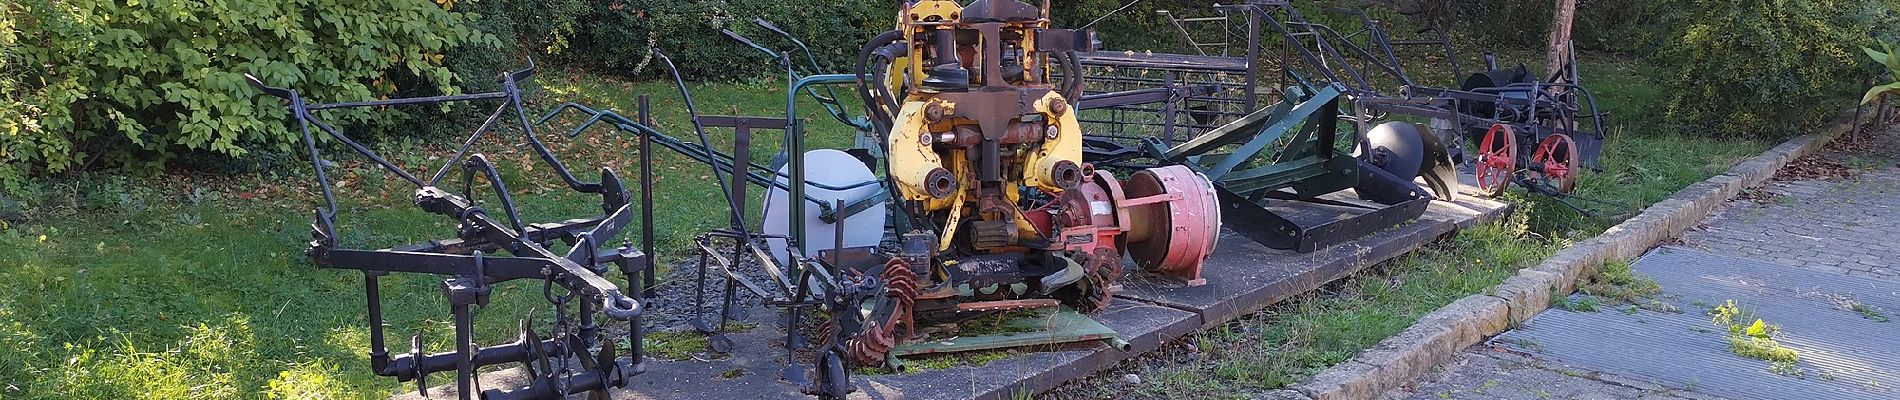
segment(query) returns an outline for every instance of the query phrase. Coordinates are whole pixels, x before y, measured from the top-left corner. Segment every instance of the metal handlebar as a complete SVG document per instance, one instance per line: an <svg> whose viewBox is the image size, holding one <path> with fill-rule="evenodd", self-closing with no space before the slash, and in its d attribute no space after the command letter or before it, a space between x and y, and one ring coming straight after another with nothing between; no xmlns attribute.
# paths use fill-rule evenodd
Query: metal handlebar
<svg viewBox="0 0 1900 400"><path fill-rule="evenodd" d="M295 92L290 89L277 87L267 86L257 77L249 73L245 73L244 76L247 83L265 93L272 96L282 98L288 100L296 96Z"/></svg>

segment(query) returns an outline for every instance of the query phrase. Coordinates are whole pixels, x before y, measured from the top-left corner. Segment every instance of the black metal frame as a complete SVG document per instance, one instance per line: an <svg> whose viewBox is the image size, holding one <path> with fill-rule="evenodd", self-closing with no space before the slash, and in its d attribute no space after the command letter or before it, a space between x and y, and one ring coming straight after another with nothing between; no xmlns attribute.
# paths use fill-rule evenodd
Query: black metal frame
<svg viewBox="0 0 1900 400"><path fill-rule="evenodd" d="M457 395L465 400L476 397L476 367L521 362L533 378L526 386L512 390L488 389L479 394L485 399L549 399L626 385L628 378L643 372L640 317L645 293L623 294L618 286L604 277L608 264L616 265L628 282L643 282L650 292L654 279L654 259L625 241L613 249L604 249L640 212L644 248L652 249L650 158L641 162L642 196L636 204L614 171L602 167L600 182L579 181L539 139L523 107L520 84L536 72L531 62L528 68L500 75L502 90L497 92L336 103L309 103L295 90L268 86L247 74L247 82L267 94L289 101L325 203L316 212L308 255L321 267L363 271L371 337L370 362L374 374L416 382L420 392L427 390L426 375L456 370ZM335 227L336 201L312 125L336 142L415 186L415 202L420 209L459 222L455 238L380 250L342 247ZM427 182L390 162L311 113L318 110L479 101L503 100L457 151ZM497 170L482 153L470 154L470 148L509 111L516 115L524 140L572 191L601 195L602 216L526 225ZM444 295L451 305L456 334L456 351L423 355L420 336L412 337L412 351L393 356L386 347L379 278L391 272L442 275ZM542 279L544 297L555 307L555 331L545 340L524 319L520 338L512 343L481 347L474 345L472 306L486 305L493 284L520 279ZM605 340L596 314L627 323L631 354L618 357L614 340ZM498 221L473 200L477 175L489 185L507 220ZM458 165L462 171L462 191L458 195L438 187ZM556 240L571 247L564 255L549 249Z"/></svg>

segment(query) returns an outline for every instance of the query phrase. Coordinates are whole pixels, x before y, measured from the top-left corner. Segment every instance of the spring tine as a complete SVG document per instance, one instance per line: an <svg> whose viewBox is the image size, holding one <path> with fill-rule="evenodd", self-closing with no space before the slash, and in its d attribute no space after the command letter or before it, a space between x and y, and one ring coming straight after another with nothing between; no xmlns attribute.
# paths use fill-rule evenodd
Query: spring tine
<svg viewBox="0 0 1900 400"><path fill-rule="evenodd" d="M421 334L412 335L411 344L412 347L411 352L412 368L416 369L415 376L418 392L424 398L429 398L427 379L427 374L420 370L420 363L423 358Z"/></svg>

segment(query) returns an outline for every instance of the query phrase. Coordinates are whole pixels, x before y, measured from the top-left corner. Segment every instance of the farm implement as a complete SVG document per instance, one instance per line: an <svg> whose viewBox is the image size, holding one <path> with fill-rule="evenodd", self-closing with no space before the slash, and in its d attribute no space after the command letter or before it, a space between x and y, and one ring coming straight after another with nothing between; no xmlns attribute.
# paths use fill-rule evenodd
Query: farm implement
<svg viewBox="0 0 1900 400"><path fill-rule="evenodd" d="M520 85L536 72L530 67L500 75L501 92L335 103L311 103L291 89L272 87L247 74L248 83L269 95L285 99L301 133L325 203L316 211L307 255L320 267L360 270L364 275L370 337L369 366L375 374L413 382L426 395L428 374L455 371L458 398L511 399L555 399L583 393L602 395L643 371L640 321L643 293L628 294L605 276L615 266L628 282L653 282L653 259L640 248L613 240L639 215L647 248L652 248L651 179L640 179L641 199L632 199L617 173L601 167L599 182L579 180L538 138L522 106ZM324 157L319 152L311 127L415 187L414 202L419 209L456 221L455 237L377 250L353 248L344 243L335 223L338 207ZM502 102L449 159L426 180L383 158L313 114L322 110L498 100ZM469 151L507 113L520 122L523 142L574 192L599 195L602 216L526 224L496 166L485 155ZM424 354L421 335L413 336L408 354L392 354L386 344L380 279L393 272L446 276L440 287L452 311L455 351ZM534 315L523 318L518 340L504 344L478 347L473 336L473 307L487 306L497 284L518 280L541 280L536 294L553 306L552 328L544 334L529 323L546 316ZM517 363L526 368L530 381L520 388L478 390L477 368ZM617 336L603 325L602 317L627 325L624 337L632 344L628 355L617 355ZM493 195L501 218L494 217L477 197ZM461 191L447 181L459 175ZM555 252L556 244L568 247L566 252ZM640 175L651 176L645 162Z"/></svg>
<svg viewBox="0 0 1900 400"><path fill-rule="evenodd" d="M976 0L965 5L942 0L911 3L899 15L900 29L880 35L864 47L857 74L826 74L815 58L776 50L729 29L722 34L775 58L788 73L785 116L701 116L675 73L700 143L655 139L710 165L730 208L728 227L704 233L695 240L701 267L696 281L695 328L710 335L707 347L717 354L735 350L727 334L741 289L785 310L785 365L778 376L821 398L841 398L853 391L848 374L855 366L901 366L900 356L1030 345L1116 339L1115 333L1084 315L1108 305L1126 253L1141 267L1198 285L1200 261L1211 251L1218 222L1213 188L1199 175L1180 167L1139 171L1126 180L1080 163L1080 128L1064 94L1078 89L1055 87L1048 75L1087 39L1079 32L1047 28L1046 10L1013 0ZM873 140L850 150L806 149L807 126L799 117L798 96L813 98L837 121ZM930 325L1023 310L1046 313L1053 322L1001 334L925 339ZM761 165L750 160L754 129L783 130L783 165ZM816 341L805 339L805 311L816 308L827 316ZM712 148L708 129L728 130L733 134L730 152ZM767 189L756 227L747 182ZM855 117L840 100L838 90L858 95L866 113ZM765 20L752 22L805 52L803 43ZM626 119L605 111L572 106L597 120L623 126ZM812 360L810 369L792 364L799 359ZM708 276L725 281L720 288Z"/></svg>
<svg viewBox="0 0 1900 400"><path fill-rule="evenodd" d="M1406 197L1416 176L1435 198L1450 200L1458 189L1454 164L1471 162L1481 192L1498 196L1512 183L1559 199L1571 197L1578 172L1593 166L1601 150L1603 115L1578 78L1574 56L1547 79L1537 79L1521 66L1505 70L1487 53L1485 71L1467 76L1457 88L1430 87L1414 81L1399 55L1402 48L1439 52L1454 77L1463 73L1447 36L1435 28L1418 32L1419 39L1394 39L1378 21L1359 10L1332 8L1324 11L1359 21L1361 28L1347 33L1308 19L1290 0L1254 0L1239 4L1214 6L1215 16L1199 17L1164 14L1178 30L1183 53L1097 51L1078 58L1086 90L1079 108L1090 127L1086 159L1101 165L1186 165L1208 175L1222 192L1228 226L1271 227L1248 235L1274 247L1310 251L1417 217L1425 207ZM1325 192L1349 188L1370 202L1344 218L1302 218L1303 204L1279 207L1266 199L1317 201ZM1332 139L1338 153L1358 155L1357 169L1348 157L1335 160L1303 140ZM1468 138L1479 146L1475 157L1466 157L1460 144ZM1340 205L1327 199L1320 209ZM1405 121L1378 122L1403 115ZM1303 155L1320 158L1291 162Z"/></svg>

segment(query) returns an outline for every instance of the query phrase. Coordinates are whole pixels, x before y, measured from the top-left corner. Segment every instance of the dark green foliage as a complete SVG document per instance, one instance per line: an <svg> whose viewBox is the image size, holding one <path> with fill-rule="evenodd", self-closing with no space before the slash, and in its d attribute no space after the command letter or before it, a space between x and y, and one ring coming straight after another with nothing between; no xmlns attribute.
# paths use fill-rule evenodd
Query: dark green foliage
<svg viewBox="0 0 1900 400"><path fill-rule="evenodd" d="M245 84L242 74L251 73L274 85L297 88L310 98L332 100L369 99L395 92L402 77L429 92L453 91L454 75L441 65L444 52L459 45L494 40L466 25L473 18L424 0L372 1L304 0L207 4L195 1L134 1L122 2L23 0L0 5L0 67L9 81L0 83L0 147L0 189L17 190L23 177L35 171L49 173L96 164L159 167L179 155L195 152L237 158L258 151L287 151L299 139L295 131L282 128L287 116L280 100L266 97ZM334 122L346 124L390 117L361 111L328 113Z"/></svg>
<svg viewBox="0 0 1900 400"><path fill-rule="evenodd" d="M500 72L524 67L530 57L544 65L564 60L573 44L582 17L590 12L592 5L589 0L465 0L451 8L457 11L476 14L482 17L470 23L472 28L500 37L498 41L461 46L449 52L448 65L458 76L465 77L461 87L466 91L486 91L497 90L495 79Z"/></svg>
<svg viewBox="0 0 1900 400"><path fill-rule="evenodd" d="M1107 49L1140 51L1149 50L1160 52L1181 52L1178 31L1158 10L1167 10L1179 17L1202 17L1218 15L1209 2L1181 0L1147 0L1138 2L1119 12L1114 11L1128 4L1130 0L1054 0L1051 5L1054 10L1052 17L1054 26L1061 28L1079 28L1099 19L1101 20L1091 27ZM1211 39L1198 36L1203 42Z"/></svg>
<svg viewBox="0 0 1900 400"><path fill-rule="evenodd" d="M1540 49L1547 47L1556 1L1484 0L1418 0L1418 2L1442 4L1456 19L1448 24L1489 46ZM1578 0L1572 36L1580 50L1623 52L1639 51L1650 43L1655 14L1670 12L1670 6L1642 0Z"/></svg>
<svg viewBox="0 0 1900 400"><path fill-rule="evenodd" d="M751 22L753 18L765 18L808 44L829 72L847 72L862 43L878 33L894 28L895 0L828 0L806 1L760 0L592 0L594 5L576 34L581 42L568 54L609 72L644 77L657 77L664 73L650 52L655 46L671 56L689 79L735 80L783 71L777 62L768 55L749 48L721 34L719 29L730 29L773 49L790 50L794 47Z"/></svg>
<svg viewBox="0 0 1900 400"><path fill-rule="evenodd" d="M1667 91L1661 109L1667 120L1686 133L1767 137L1781 137L1818 123L1836 113L1869 85L1880 69L1858 49L1891 32L1896 20L1891 3L1879 0L1762 1L1758 0L1685 1L1661 1L1663 26L1672 28L1659 34L1659 51L1648 59L1659 67L1659 77Z"/></svg>

